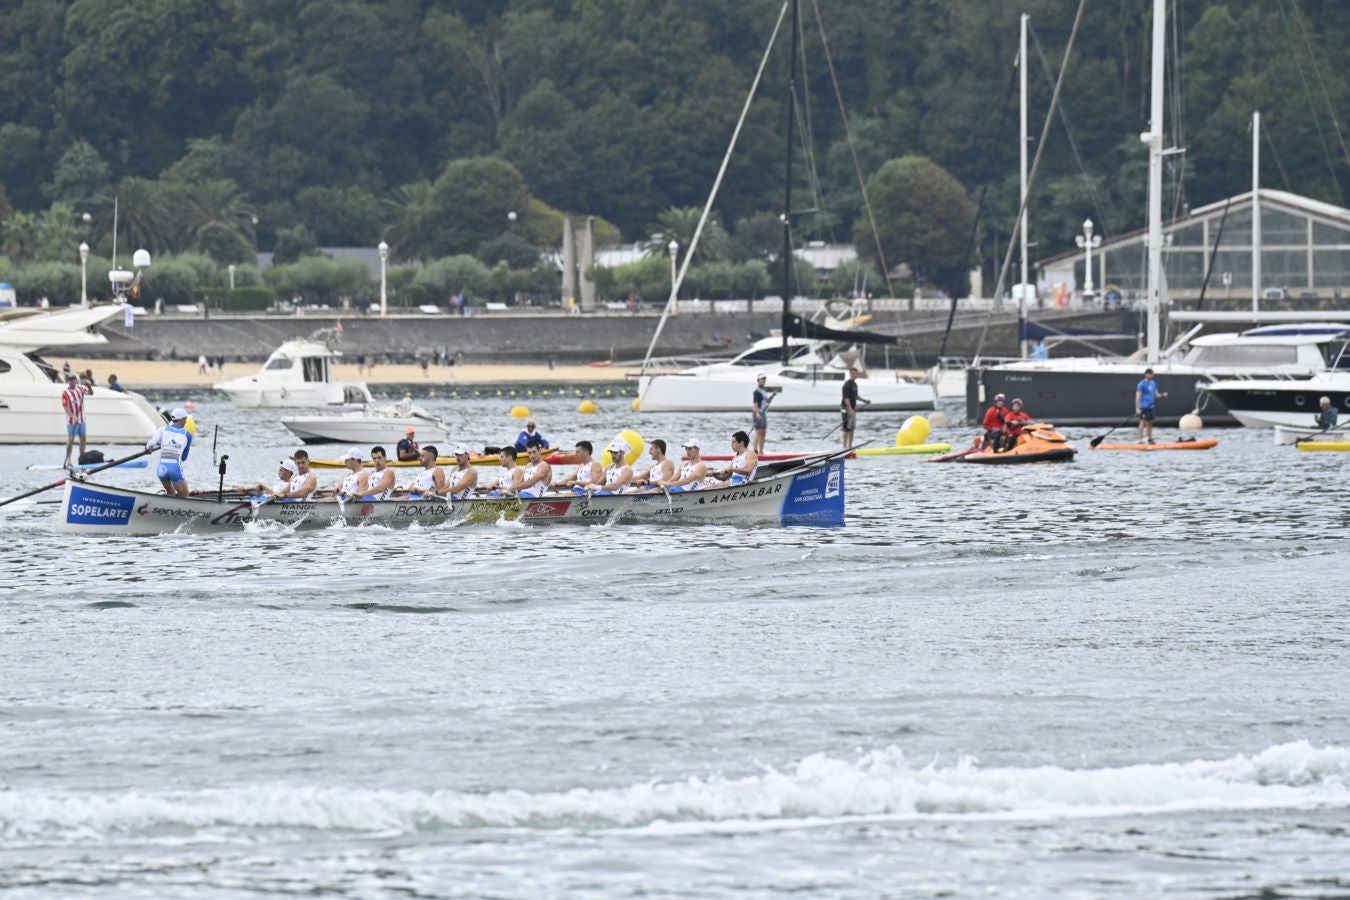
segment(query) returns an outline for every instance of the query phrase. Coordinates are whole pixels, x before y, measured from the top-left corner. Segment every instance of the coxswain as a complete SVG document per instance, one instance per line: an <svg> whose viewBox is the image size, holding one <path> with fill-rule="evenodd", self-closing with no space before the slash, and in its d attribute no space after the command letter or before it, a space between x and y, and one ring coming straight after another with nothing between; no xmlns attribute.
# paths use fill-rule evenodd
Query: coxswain
<svg viewBox="0 0 1350 900"><path fill-rule="evenodd" d="M550 485L553 490L564 491L580 488L584 490L588 485L600 483L603 473L600 463L592 458L593 446L589 441L581 440L576 443L575 450L578 461L577 467L572 474Z"/></svg>
<svg viewBox="0 0 1350 900"><path fill-rule="evenodd" d="M385 448L377 445L372 448L371 457L374 469L368 476L365 494L360 498L364 501L378 501L386 499L395 487L395 472L389 465Z"/></svg>
<svg viewBox="0 0 1350 900"><path fill-rule="evenodd" d="M1006 396L1001 393L995 395L992 406L985 413L982 420L982 426L984 430L984 449L995 452L999 450L1007 416L1006 401Z"/></svg>
<svg viewBox="0 0 1350 900"><path fill-rule="evenodd" d="M538 438L530 438L527 447L528 463L522 467L521 476L516 489L517 494L522 497L540 497L548 488L551 477L551 467L542 457L542 441Z"/></svg>
<svg viewBox="0 0 1350 900"><path fill-rule="evenodd" d="M666 456L667 446L663 439L654 439L649 443L648 456L652 461L652 465L649 469L633 478L628 490L640 490L662 480L668 481L673 480L675 469L673 461Z"/></svg>
<svg viewBox="0 0 1350 900"><path fill-rule="evenodd" d="M478 486L478 472L476 467L471 464L469 447L462 444L455 447L454 452L457 467L446 476L447 486L447 496L452 500L466 500L470 498Z"/></svg>
<svg viewBox="0 0 1350 900"><path fill-rule="evenodd" d="M444 472L437 463L438 449L430 444L420 449L420 459L423 469L407 488L409 500L434 499L445 492L446 481Z"/></svg>
<svg viewBox="0 0 1350 900"><path fill-rule="evenodd" d="M344 501L359 498L367 494L368 490L369 475L363 466L364 458L362 452L355 448L350 448L340 457L348 471L348 473L334 492L336 497Z"/></svg>
<svg viewBox="0 0 1350 900"><path fill-rule="evenodd" d="M1023 427L1032 420L1032 416L1023 409L1023 401L1019 398L1014 398L1010 405L1010 409L1006 415L1004 428L1003 449L1011 449L1017 444L1017 440L1023 432Z"/></svg>
<svg viewBox="0 0 1350 900"><path fill-rule="evenodd" d="M278 500L309 500L317 490L317 477L310 469L308 452L300 448L294 453L292 458L297 472L291 477L285 491L274 492L273 497Z"/></svg>
<svg viewBox="0 0 1350 900"><path fill-rule="evenodd" d="M187 461L193 437L186 429L187 413L182 407L173 409L170 415L171 422L160 428L145 445L147 450L159 449L160 454L156 475L169 496L189 497L189 490L180 466Z"/></svg>
<svg viewBox="0 0 1350 900"><path fill-rule="evenodd" d="M605 494L612 494L624 490L631 482L633 475L632 467L625 460L632 448L621 438L615 438L606 451L610 460L610 465L605 469L601 480L585 487L583 491Z"/></svg>
<svg viewBox="0 0 1350 900"><path fill-rule="evenodd" d="M708 477L706 464L701 461L701 441L696 438L690 438L682 445L687 459L675 477L669 480L656 480L651 483L672 493L698 489Z"/></svg>
<svg viewBox="0 0 1350 900"><path fill-rule="evenodd" d="M757 471L758 455L750 446L750 438L745 431L736 431L731 438L731 445L734 456L729 466L715 474L718 480L732 486L743 484L754 479Z"/></svg>

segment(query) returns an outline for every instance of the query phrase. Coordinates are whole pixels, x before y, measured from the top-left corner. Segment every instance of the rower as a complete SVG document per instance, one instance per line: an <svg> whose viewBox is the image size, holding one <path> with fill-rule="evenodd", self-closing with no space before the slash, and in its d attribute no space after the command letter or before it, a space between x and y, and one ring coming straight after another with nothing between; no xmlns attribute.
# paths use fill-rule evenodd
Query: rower
<svg viewBox="0 0 1350 900"><path fill-rule="evenodd" d="M705 463L701 461L701 441L696 438L690 438L682 445L686 455L686 461L673 480L657 480L652 483L663 488L668 492L673 493L699 489L707 477L707 468Z"/></svg>
<svg viewBox="0 0 1350 900"><path fill-rule="evenodd" d="M539 497L548 489L552 472L551 467L542 457L542 441L538 438L531 438L527 446L528 463L524 466L516 490L519 497Z"/></svg>
<svg viewBox="0 0 1350 900"><path fill-rule="evenodd" d="M631 451L631 447L622 438L615 438L607 450L611 463L605 470L600 482L585 486L581 491L602 494L612 494L622 491L630 484L633 475L632 468L626 461L627 454Z"/></svg>
<svg viewBox="0 0 1350 900"><path fill-rule="evenodd" d="M717 480L731 486L740 485L753 480L757 471L758 455L750 446L749 434L740 429L731 436L731 445L734 455L730 465L716 474Z"/></svg>
<svg viewBox="0 0 1350 900"><path fill-rule="evenodd" d="M189 497L188 486L182 473L181 464L187 460L192 442L192 436L186 429L187 413L182 407L173 409L170 415L171 423L160 428L145 445L147 450L160 449L160 457L156 473L164 488L166 494L170 496Z"/></svg>
<svg viewBox="0 0 1350 900"><path fill-rule="evenodd" d="M494 484L492 494L499 495L515 492L522 478L523 470L517 464L517 453L514 447L505 447L500 450L501 468Z"/></svg>
<svg viewBox="0 0 1350 900"><path fill-rule="evenodd" d="M350 448L342 455L341 459L349 473L342 481L334 493L337 498L348 500L360 497L368 493L368 487L369 475L363 467L364 455L357 448Z"/></svg>
<svg viewBox="0 0 1350 900"><path fill-rule="evenodd" d="M371 451L371 457L375 470L369 474L365 492L360 498L364 501L378 501L386 499L395 487L395 471L388 466L387 451L381 446L374 446Z"/></svg>
<svg viewBox="0 0 1350 900"><path fill-rule="evenodd" d="M285 501L309 500L317 489L317 477L310 469L308 452L303 449L299 449L292 456L296 471L287 485L285 491L278 491L273 494L274 499Z"/></svg>
<svg viewBox="0 0 1350 900"><path fill-rule="evenodd" d="M456 461L456 467L447 477L447 494L450 500L465 500L469 499L478 486L478 475L477 468L470 463L470 451L466 445L461 444L455 447L454 454Z"/></svg>
<svg viewBox="0 0 1350 900"><path fill-rule="evenodd" d="M245 491L258 495L256 499L265 499L277 496L289 490L290 481L297 474L297 468L293 460L285 459L278 464L278 482L274 487L263 483L258 483L249 488L244 488Z"/></svg>
<svg viewBox="0 0 1350 900"><path fill-rule="evenodd" d="M666 456L667 445L663 439L655 439L650 442L648 454L653 463L651 467L640 475L636 475L632 480L628 490L640 490L662 480L668 481L673 480L675 470L674 462Z"/></svg>
<svg viewBox="0 0 1350 900"><path fill-rule="evenodd" d="M589 485L600 483L603 473L600 463L592 458L593 446L589 441L581 440L576 443L575 452L578 459L578 466L571 475L552 484L551 488L556 491L563 491L579 488L583 490Z"/></svg>
<svg viewBox="0 0 1350 900"><path fill-rule="evenodd" d="M445 491L446 481L444 472L437 463L438 457L438 449L430 444L420 449L420 459L423 469L407 489L409 500L435 499Z"/></svg>

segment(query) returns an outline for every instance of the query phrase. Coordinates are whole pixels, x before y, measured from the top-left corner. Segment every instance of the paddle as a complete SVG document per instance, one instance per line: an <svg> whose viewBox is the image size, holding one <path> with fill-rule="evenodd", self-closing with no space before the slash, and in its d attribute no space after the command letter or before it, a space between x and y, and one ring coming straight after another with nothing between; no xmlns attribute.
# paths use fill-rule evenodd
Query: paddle
<svg viewBox="0 0 1350 900"><path fill-rule="evenodd" d="M64 478L57 481L5 500L0 500L0 506L4 506L17 501L46 491L64 485L69 478ZM91 469L84 473L86 476L94 474L146 455L159 448L146 448L137 453L127 457L109 462L96 468Z"/></svg>
<svg viewBox="0 0 1350 900"><path fill-rule="evenodd" d="M1113 427L1105 433L1093 438L1090 442L1090 446L1094 448L1100 445L1106 437L1116 430L1126 425L1138 417L1137 413L1130 416Z"/></svg>

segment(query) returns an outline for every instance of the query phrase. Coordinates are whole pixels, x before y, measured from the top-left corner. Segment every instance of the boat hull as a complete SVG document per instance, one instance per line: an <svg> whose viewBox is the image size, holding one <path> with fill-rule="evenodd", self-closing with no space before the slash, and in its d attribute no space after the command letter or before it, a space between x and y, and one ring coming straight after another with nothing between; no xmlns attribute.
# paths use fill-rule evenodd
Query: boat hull
<svg viewBox="0 0 1350 900"><path fill-rule="evenodd" d="M533 524L602 524L618 520L639 522L684 521L764 521L787 525L842 526L844 518L844 461L830 459L745 485L672 494L624 494L605 496L560 495L529 499L479 497L463 502L398 500L339 503L332 501L269 503L257 505L247 499L217 501L206 497L178 498L75 481L67 482L56 525L58 531L107 535L146 535L183 532L240 532L252 525L292 528L327 528L336 524L431 527L440 525L491 524L504 520Z"/></svg>
<svg viewBox="0 0 1350 900"><path fill-rule="evenodd" d="M718 367L678 374L639 377L638 395L642 412L750 412L755 386L755 370L738 366L735 371L717 371ZM930 383L911 381L893 373L874 372L872 376L858 380L860 395L872 402L861 407L861 411L927 411L935 408L935 391ZM783 388L772 399L769 413L839 411L844 379L841 373L826 372L840 377L796 378L772 377L771 386Z"/></svg>
<svg viewBox="0 0 1350 900"><path fill-rule="evenodd" d="M1318 412L1320 396L1328 396L1333 406L1344 414L1350 410L1350 390L1329 389L1325 381L1314 379L1302 382L1252 382L1247 384L1227 382L1212 386L1207 390L1241 424L1248 427L1263 428L1282 426L1315 428L1312 417Z"/></svg>
<svg viewBox="0 0 1350 900"><path fill-rule="evenodd" d="M419 444L441 444L450 442L449 432L442 426L422 418L381 416L305 416L282 419L280 423L307 444L326 443L340 443L357 445L368 444L395 443L403 437L407 428L414 428Z"/></svg>
<svg viewBox="0 0 1350 900"><path fill-rule="evenodd" d="M215 384L216 389L225 392L234 405L241 408L312 408L350 405L355 395L347 391L348 384L338 382L324 383L307 383L299 385L267 386L245 380ZM365 383L354 383L353 387L359 385L360 391L365 392Z"/></svg>
<svg viewBox="0 0 1350 900"><path fill-rule="evenodd" d="M1344 441L1350 438L1350 425L1346 425L1330 430L1325 430L1313 427L1276 425L1273 430L1275 446L1307 442Z"/></svg>
<svg viewBox="0 0 1350 900"><path fill-rule="evenodd" d="M1299 450L1305 452L1350 452L1350 441L1344 440L1337 440L1335 441L1304 441L1300 442L1296 445Z"/></svg>
<svg viewBox="0 0 1350 900"><path fill-rule="evenodd" d="M1137 367L1104 367L1100 370L1042 370L995 367L968 370L966 413L970 421L979 422L984 409L996 394L1003 393L1010 399L1021 398L1030 414L1063 425L1085 426L1112 425L1133 413L1136 388L1148 364L1138 362ZM1181 417L1199 408L1208 424L1233 424L1235 420L1214 402L1203 408L1200 392L1208 380L1194 370L1173 372L1158 364L1155 369L1160 392L1168 394L1158 398L1155 425L1176 427Z"/></svg>
<svg viewBox="0 0 1350 900"><path fill-rule="evenodd" d="M66 418L61 406L62 385L34 383L4 386L0 393L0 444L30 445L35 444L66 444ZM94 393L85 398L87 440L91 444L144 444L164 423L164 419L140 394L133 392L117 392L97 387Z"/></svg>

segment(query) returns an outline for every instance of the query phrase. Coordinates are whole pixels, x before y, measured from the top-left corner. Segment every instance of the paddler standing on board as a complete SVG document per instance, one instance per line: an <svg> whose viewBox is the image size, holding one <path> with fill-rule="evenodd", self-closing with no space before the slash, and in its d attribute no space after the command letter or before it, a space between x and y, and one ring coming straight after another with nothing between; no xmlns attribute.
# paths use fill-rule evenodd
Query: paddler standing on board
<svg viewBox="0 0 1350 900"><path fill-rule="evenodd" d="M160 457L156 473L167 494L171 496L189 497L188 486L182 473L181 464L187 461L193 437L186 429L187 413L182 407L173 409L170 415L171 422L160 428L146 444L146 450L160 449Z"/></svg>
<svg viewBox="0 0 1350 900"><path fill-rule="evenodd" d="M1153 432L1156 415L1156 403L1158 397L1167 397L1168 393L1159 391L1153 368L1147 368L1144 373L1144 378L1136 385L1135 400L1135 413L1140 418L1139 429L1141 436L1147 444L1155 444Z"/></svg>

